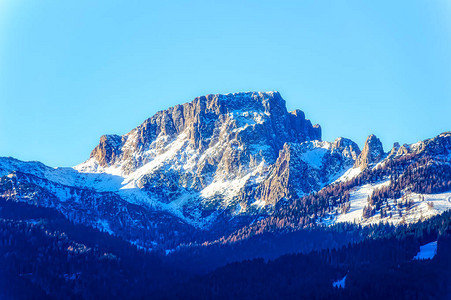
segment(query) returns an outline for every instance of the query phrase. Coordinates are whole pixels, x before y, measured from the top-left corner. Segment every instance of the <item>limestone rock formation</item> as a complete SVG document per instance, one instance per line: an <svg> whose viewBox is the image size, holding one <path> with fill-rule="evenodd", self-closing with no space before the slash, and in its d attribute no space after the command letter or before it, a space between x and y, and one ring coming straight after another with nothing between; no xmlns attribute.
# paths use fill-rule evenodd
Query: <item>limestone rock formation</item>
<svg viewBox="0 0 451 300"><path fill-rule="evenodd" d="M376 136L372 134L367 139L361 153L357 159L354 166L359 168L363 170L374 164L378 163L384 156L384 152L382 144L380 140Z"/></svg>
<svg viewBox="0 0 451 300"><path fill-rule="evenodd" d="M98 162L101 167L107 167L114 163L119 156L121 152L122 140L121 136L115 135L103 135L100 139L99 145L95 147L95 148L91 153L90 157L92 157Z"/></svg>
<svg viewBox="0 0 451 300"><path fill-rule="evenodd" d="M319 125L313 125L299 109L288 113L284 100L278 92L247 92L223 95L209 95L195 98L192 102L178 105L157 113L124 136L103 136L99 144L93 151L88 161L76 167L80 172L118 174L123 177L122 187L129 191L140 190L140 194L131 196L121 191L126 196L132 197L131 201L137 201L167 205L176 209L189 219L197 219L198 214L205 215L206 207L211 209L213 219L216 208L221 207L229 212L236 211L237 204L248 209L241 209L239 214L247 214L256 210L255 202L262 206L279 201L284 193L295 195L281 187L281 193L266 189L263 198L255 194L254 189L264 181L274 167L275 161L282 161L280 154L287 144L295 146L303 143L321 140L321 129ZM308 192L319 188L323 185L311 178L312 183L301 189ZM289 178L303 178L296 174ZM335 144L334 149L343 146ZM292 169L293 174L300 171Z"/></svg>
<svg viewBox="0 0 451 300"><path fill-rule="evenodd" d="M312 192L317 191L327 184L335 180L354 164L356 158L360 152L358 145L350 140L343 138L338 138L333 143L321 141L310 141L297 144L295 143L286 143L280 152L278 158L269 175L257 189L256 198L265 203L274 204L283 198L290 199L299 197Z"/></svg>
<svg viewBox="0 0 451 300"><path fill-rule="evenodd" d="M257 93L253 92L222 95L209 95L195 98L192 102L178 105L157 113L127 134L122 137L113 135L103 136L91 155L99 166L103 167L112 163L120 162L123 173L130 173L152 160L153 156L163 152L165 147L172 141L181 136L188 141L192 150L200 154L210 148L222 144L238 151L228 150L225 157L213 157L216 163L222 162L227 172L238 167L236 156L243 157L248 160L250 155L259 156L269 162L274 162L279 151L285 142L298 142L321 139L321 129L319 125L312 125L310 121L306 119L304 113L299 110L288 112L285 106L285 102L278 92ZM261 144L264 149L257 149Z"/></svg>

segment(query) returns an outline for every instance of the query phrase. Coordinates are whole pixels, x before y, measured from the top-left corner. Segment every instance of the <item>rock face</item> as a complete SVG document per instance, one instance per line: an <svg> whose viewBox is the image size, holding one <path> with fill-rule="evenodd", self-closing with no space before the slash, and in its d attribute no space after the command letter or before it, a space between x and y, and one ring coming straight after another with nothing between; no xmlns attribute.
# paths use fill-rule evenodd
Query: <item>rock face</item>
<svg viewBox="0 0 451 300"><path fill-rule="evenodd" d="M399 143L397 142L395 142L392 149L391 150L388 154L387 157L387 159L392 159L397 157L397 154L401 147Z"/></svg>
<svg viewBox="0 0 451 300"><path fill-rule="evenodd" d="M274 204L282 198L290 199L300 197L313 191L317 191L327 184L333 181L346 170L352 166L360 151L357 144L348 139L343 138L339 138L332 143L319 141L311 141L298 144L294 143L286 143L280 152L278 158L269 175L258 188L256 194L256 198L265 203Z"/></svg>
<svg viewBox="0 0 451 300"><path fill-rule="evenodd" d="M122 140L121 136L115 135L103 135L100 139L100 143L91 153L90 157L94 158L98 162L101 167L107 167L113 164L118 159L121 152L120 150L122 145Z"/></svg>
<svg viewBox="0 0 451 300"><path fill-rule="evenodd" d="M379 162L384 156L384 152L382 144L380 140L373 134L368 137L366 141L363 149L356 161L354 166L359 168L363 170Z"/></svg>
<svg viewBox="0 0 451 300"><path fill-rule="evenodd" d="M99 144L93 151L91 155L99 166L103 167L120 163L122 171L127 174L132 172L150 161L175 139L181 136L189 142L191 150L201 153L210 148L222 143L224 147L230 147L223 154L212 158L217 163L222 162L226 171L231 171L238 167L236 156L257 156L270 162L275 160L279 151L285 142L298 142L321 139L321 128L317 125L312 125L310 121L305 119L304 113L299 110L288 112L285 106L285 102L278 92L258 93L251 92L222 95L209 95L195 98L192 102L178 105L157 113L129 133L121 137L114 135L102 136ZM257 149L258 145L264 145L266 149ZM156 153L145 153L153 150Z"/></svg>
<svg viewBox="0 0 451 300"><path fill-rule="evenodd" d="M120 194L131 201L164 206L178 211L189 220L204 220L215 219L218 208L238 214L247 214L255 212L268 204L273 204L285 197L291 197L317 189L323 185L323 177L309 178L312 182L297 190L302 192L291 192L288 185L279 185L276 181L282 181L282 177L275 177L272 169L280 167L277 162L283 163L287 147L296 147L301 144L321 140L321 129L319 125L313 125L300 110L288 112L284 101L278 92L249 92L223 95L209 95L195 98L192 102L178 105L157 113L127 134L121 137L114 135L102 136L99 144L93 151L88 161L76 167L82 173L108 173L118 175L123 178ZM266 188L260 187L267 178L271 172L274 184ZM124 189L131 191L139 190L139 193L125 193ZM335 145L334 149L345 149L340 145ZM258 186L262 193L254 193ZM289 165L298 165L294 160ZM300 171L291 170L293 174Z"/></svg>

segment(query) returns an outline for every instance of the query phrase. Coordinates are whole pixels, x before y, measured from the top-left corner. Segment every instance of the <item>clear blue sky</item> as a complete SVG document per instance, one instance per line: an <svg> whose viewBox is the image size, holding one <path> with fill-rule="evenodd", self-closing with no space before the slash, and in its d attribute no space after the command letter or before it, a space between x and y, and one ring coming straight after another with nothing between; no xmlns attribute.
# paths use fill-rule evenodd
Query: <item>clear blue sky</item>
<svg viewBox="0 0 451 300"><path fill-rule="evenodd" d="M323 126L323 140L332 140L339 136L351 138L361 146L368 134L373 133L380 137L387 151L395 141L412 143L451 129L451 1L400 1L167 1L48 1L0 0L0 156L12 156L24 160L39 160L52 166L69 166L84 162L102 134L113 133L124 134L158 111L173 105L190 101L199 94L278 90L287 102L288 109L300 108L314 122Z"/></svg>

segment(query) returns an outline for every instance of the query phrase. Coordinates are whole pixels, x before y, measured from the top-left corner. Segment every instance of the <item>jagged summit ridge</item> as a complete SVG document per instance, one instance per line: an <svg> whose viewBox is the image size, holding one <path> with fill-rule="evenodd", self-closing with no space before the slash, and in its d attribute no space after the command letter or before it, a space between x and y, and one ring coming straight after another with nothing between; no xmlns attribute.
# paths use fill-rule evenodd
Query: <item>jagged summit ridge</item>
<svg viewBox="0 0 451 300"><path fill-rule="evenodd" d="M381 161L384 156L383 146L380 140L372 133L366 140L362 151L357 159L355 163L355 168L365 169Z"/></svg>
<svg viewBox="0 0 451 300"><path fill-rule="evenodd" d="M300 141L321 139L321 129L319 125L312 125L301 110L290 112L286 110L285 102L278 92L247 92L222 95L218 94L197 97L191 102L172 107L166 110L160 111L127 134L121 137L114 135L102 136L99 144L91 154L100 167L108 167L122 160L122 167L126 173L134 170L147 162L147 158L134 155L152 147L152 143L164 136L171 138L184 134L196 150L201 151L214 145L219 138L224 138L224 130L230 130L235 133L227 138L242 142L250 137L248 135L261 136L260 142L270 146L272 151L264 154L266 160L274 160L285 142L300 142Z"/></svg>
<svg viewBox="0 0 451 300"><path fill-rule="evenodd" d="M310 180L320 180L298 189L296 193L287 192L273 193L271 187L259 188L268 178L280 156L284 156L283 149L290 145L297 149L296 145L321 140L321 127L310 122L301 110L287 111L285 101L278 92L246 92L222 95L218 94L197 97L191 102L174 106L166 110L160 111L124 136L110 135L102 136L99 144L92 152L88 161L76 167L80 172L110 173L124 178L119 192L126 196L125 190L137 189L145 193L144 202L162 202L170 206L177 202L177 207L187 207L209 205L219 206L240 213L259 210L268 204L273 204L283 197L292 197L318 189L333 175L318 175ZM338 149L352 153L359 149L355 144L349 148L329 145L322 150L332 152ZM318 159L305 162L307 173L313 163L313 169L321 169L323 152ZM340 165L334 172L349 164L349 160L338 159ZM312 151L321 145L309 146L305 144L302 151ZM303 159L310 160L308 154L302 154ZM141 192L138 201L144 200ZM291 189L284 184L281 189ZM282 180L273 176L271 180ZM338 140L337 143L350 143ZM264 189L264 193L256 192Z"/></svg>

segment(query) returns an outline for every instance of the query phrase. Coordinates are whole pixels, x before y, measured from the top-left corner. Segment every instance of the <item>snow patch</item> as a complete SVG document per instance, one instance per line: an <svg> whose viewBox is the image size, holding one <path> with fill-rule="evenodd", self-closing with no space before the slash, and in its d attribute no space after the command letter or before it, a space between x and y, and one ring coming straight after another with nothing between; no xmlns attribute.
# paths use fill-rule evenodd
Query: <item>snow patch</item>
<svg viewBox="0 0 451 300"><path fill-rule="evenodd" d="M367 184L350 193L350 209L348 213L344 214L340 214L335 221L338 223L345 222L349 222L360 223L362 220L363 209L367 204L367 199L375 190L390 184L389 180L376 184Z"/></svg>
<svg viewBox="0 0 451 300"><path fill-rule="evenodd" d="M413 259L416 260L421 260L432 259L437 253L437 241L436 241L420 246L420 250L417 254Z"/></svg>
<svg viewBox="0 0 451 300"><path fill-rule="evenodd" d="M338 178L335 182L345 182L350 180L358 176L362 171L359 167L355 168L351 168L346 171L342 176Z"/></svg>
<svg viewBox="0 0 451 300"><path fill-rule="evenodd" d="M347 276L346 274L343 278L332 283L333 287L340 288L345 288L345 285Z"/></svg>
<svg viewBox="0 0 451 300"><path fill-rule="evenodd" d="M368 197L377 189L390 184L389 180L376 184L367 184L357 188L350 193L350 210L344 214L338 206L332 212L321 219L318 223L326 226L330 226L337 223L346 222L360 224L365 226L380 223L385 223L394 225L403 224L412 224L427 219L451 209L451 192L436 194L427 194L409 193L404 195L404 202L402 198L396 199L387 199L388 205L383 204L380 208L386 210L386 216L382 217L381 210L376 211L374 215L368 218L363 218L363 208L368 205ZM404 204L406 200L412 204L408 207ZM401 207L396 204L404 203Z"/></svg>
<svg viewBox="0 0 451 300"><path fill-rule="evenodd" d="M98 220L97 223L97 228L110 234L111 235L115 234L114 233L110 228L108 221L104 220Z"/></svg>
<svg viewBox="0 0 451 300"><path fill-rule="evenodd" d="M322 161L324 156L328 151L327 149L321 148L315 148L315 149L305 152L301 154L301 159L312 167L318 169L322 168L323 163Z"/></svg>

